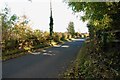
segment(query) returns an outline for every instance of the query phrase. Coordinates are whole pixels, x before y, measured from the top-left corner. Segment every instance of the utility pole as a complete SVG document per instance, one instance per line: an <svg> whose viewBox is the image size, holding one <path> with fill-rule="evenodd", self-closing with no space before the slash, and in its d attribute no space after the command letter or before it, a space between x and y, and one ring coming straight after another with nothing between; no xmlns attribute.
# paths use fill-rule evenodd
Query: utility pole
<svg viewBox="0 0 120 80"><path fill-rule="evenodd" d="M50 43L51 45L51 41L53 37L53 23L54 25L53 21L52 12L52 7L51 0L50 1L50 24L49 22L50 29L49 27L50 31Z"/></svg>

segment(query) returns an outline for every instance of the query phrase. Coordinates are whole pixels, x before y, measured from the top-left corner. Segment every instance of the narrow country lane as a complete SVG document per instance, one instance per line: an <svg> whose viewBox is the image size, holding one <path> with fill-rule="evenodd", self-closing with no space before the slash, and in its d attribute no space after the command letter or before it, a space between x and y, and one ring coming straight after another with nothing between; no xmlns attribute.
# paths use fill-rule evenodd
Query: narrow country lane
<svg viewBox="0 0 120 80"><path fill-rule="evenodd" d="M45 49L44 52L40 53L40 52L27 55L14 59L9 60L2 63L2 68L3 72L2 77L5 78L58 78L58 74L59 74L65 70L66 70L67 66L70 65L71 61L74 60L74 59L79 51L81 47L83 42L84 42L84 39L76 39L71 42L66 42L65 44L52 47L52 48Z"/></svg>

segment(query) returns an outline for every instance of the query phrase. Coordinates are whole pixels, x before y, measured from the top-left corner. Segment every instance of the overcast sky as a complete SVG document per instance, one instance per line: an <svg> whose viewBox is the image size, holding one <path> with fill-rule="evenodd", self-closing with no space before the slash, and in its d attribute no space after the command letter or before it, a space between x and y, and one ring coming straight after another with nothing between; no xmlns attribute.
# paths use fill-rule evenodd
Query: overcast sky
<svg viewBox="0 0 120 80"><path fill-rule="evenodd" d="M32 29L39 29L45 31L49 31L49 25L50 19L49 21L50 13L50 3L49 1L51 0L32 0L32 2L31 2L27 0L0 0L0 8L4 8L5 6L5 2L11 10L11 13L14 14L14 13L18 15L18 16L22 16L23 14L27 15L27 17L31 20L32 24L32 26L31 24ZM74 23L75 31L84 32L88 32L88 30L86 26L87 22L83 23L80 19L81 18L77 18L73 13L72 15L73 11L70 8L69 9L67 4L62 2L62 0L52 0L52 8L53 12L54 28L54 32L63 32L67 31L66 28L68 27L68 23L71 21L75 22ZM79 15L83 15L83 13L78 13Z"/></svg>

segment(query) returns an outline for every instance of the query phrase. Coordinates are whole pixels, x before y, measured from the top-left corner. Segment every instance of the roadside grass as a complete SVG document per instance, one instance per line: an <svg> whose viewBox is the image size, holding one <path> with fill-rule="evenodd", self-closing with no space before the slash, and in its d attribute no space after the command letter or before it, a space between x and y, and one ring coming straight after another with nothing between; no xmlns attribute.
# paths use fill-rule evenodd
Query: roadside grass
<svg viewBox="0 0 120 80"><path fill-rule="evenodd" d="M8 50L4 52L2 52L2 61L4 61L15 58L28 54L32 54L30 53L35 52L42 51L44 49L51 47L50 45L37 45L32 48L26 47L27 48L20 50L22 49L16 49Z"/></svg>
<svg viewBox="0 0 120 80"><path fill-rule="evenodd" d="M75 61L72 62L72 66L71 64L63 75L60 75L64 77L64 78L71 79L71 78L78 79L79 78L78 73L79 73L78 68L79 70L79 64L83 64L85 62L83 61L87 61L84 59L87 59L86 56L87 58L86 54L87 56L86 52L84 52L86 48L86 46L84 42L82 46L82 47L79 52L79 53L76 58ZM84 53L84 54L83 55L83 53Z"/></svg>
<svg viewBox="0 0 120 80"><path fill-rule="evenodd" d="M85 42L80 50L79 53L76 58L74 62L73 60L73 62L64 73L62 76L63 77L69 80L73 79L76 80L88 80L103 79L118 79L116 80L120 79L120 59L118 57L120 56L120 52L117 52L113 49L106 52L96 52L95 48L97 47L93 45L93 42Z"/></svg>
<svg viewBox="0 0 120 80"><path fill-rule="evenodd" d="M67 39L65 40L61 40L58 42L56 42L52 40L51 45L49 44L41 44L31 47L25 47L25 49L10 49L9 51L9 49L4 52L2 52L2 56L0 58L0 60L1 58L3 62L4 61L15 58L28 54L31 54L33 52L42 52L43 49L46 49L56 45L63 44L66 42L70 42L72 40Z"/></svg>

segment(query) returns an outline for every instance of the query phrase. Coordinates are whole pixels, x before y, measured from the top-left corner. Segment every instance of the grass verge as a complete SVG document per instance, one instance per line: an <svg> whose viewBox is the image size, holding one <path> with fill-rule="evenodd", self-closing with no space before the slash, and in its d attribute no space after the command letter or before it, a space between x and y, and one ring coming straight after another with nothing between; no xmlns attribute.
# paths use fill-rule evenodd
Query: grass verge
<svg viewBox="0 0 120 80"><path fill-rule="evenodd" d="M66 42L69 42L71 40L66 40L58 42L52 41L51 45L42 45L44 44L40 45L42 44L38 45L37 45L32 48L27 47L26 50L22 49L23 50L17 49L6 50L5 52L2 52L2 57L1 55L0 59L2 59L2 61L6 61L7 60L16 58L27 54L31 54L33 52L40 52L44 49L46 49L52 47L56 45L63 44Z"/></svg>
<svg viewBox="0 0 120 80"><path fill-rule="evenodd" d="M120 64L120 59L118 57L120 56L120 52L116 52L115 50L110 51L112 50L110 50L106 52L98 52L94 49L97 47L92 45L94 44L92 42L90 43L84 43L81 49L80 50L79 54L77 55L76 59L65 72L62 76L65 78L67 78L69 80L73 79L76 80L86 80L107 79L113 80L116 79L114 80L118 79L116 80L120 79L120 66L119 68Z"/></svg>

